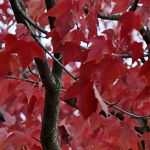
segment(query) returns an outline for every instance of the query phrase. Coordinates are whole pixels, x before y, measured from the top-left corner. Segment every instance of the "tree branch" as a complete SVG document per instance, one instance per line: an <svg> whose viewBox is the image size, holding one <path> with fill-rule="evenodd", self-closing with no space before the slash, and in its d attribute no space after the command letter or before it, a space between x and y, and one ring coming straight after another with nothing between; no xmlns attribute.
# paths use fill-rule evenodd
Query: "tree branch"
<svg viewBox="0 0 150 150"><path fill-rule="evenodd" d="M54 7L55 5L55 0L45 0L45 2L47 10L48 10ZM55 17L53 17L49 16L48 19L51 30L52 29L54 28Z"/></svg>
<svg viewBox="0 0 150 150"><path fill-rule="evenodd" d="M132 58L132 54L120 54L112 53L112 56L117 57L128 58ZM150 54L147 54L143 55L143 57L149 57L150 55Z"/></svg>
<svg viewBox="0 0 150 150"><path fill-rule="evenodd" d="M35 58L35 60L38 70L40 74L41 79L45 88L45 92L44 109L42 120L41 139L41 141L40 139L43 149L44 150L60 150L60 147L58 143L56 138L57 128L57 122L59 110L59 99L61 87L61 81L60 83L61 74L60 76L56 76L55 74L51 72L47 62L46 60L44 61L38 58ZM10 0L11 5L15 15L16 19L18 23L24 23L26 26L24 18L25 19L28 19L26 18L25 17L23 13L22 15L18 9L17 10L17 5L14 5L14 2L16 2L16 0Z"/></svg>
<svg viewBox="0 0 150 150"><path fill-rule="evenodd" d="M115 14L110 16L109 14L104 14L100 13L102 14L98 14L98 18L103 19L115 21L119 21L119 20L121 16L121 14ZM143 37L144 41L148 44L150 43L150 32L147 28L147 31L142 24L142 26L140 32ZM139 0L134 0L134 1L130 8L129 9L129 10L136 11L138 4Z"/></svg>
<svg viewBox="0 0 150 150"><path fill-rule="evenodd" d="M44 110L42 120L41 139L43 150L60 150L60 148L56 138L57 128L57 122L59 110L59 99L61 87L61 84L59 80L56 76L52 75L53 74L50 70L47 61L44 61L44 62L37 58L35 58L35 61L37 65L42 81L45 87L45 93Z"/></svg>
<svg viewBox="0 0 150 150"><path fill-rule="evenodd" d="M142 116L134 114L130 112L124 110L118 107L113 104L112 104L107 101L103 99L104 102L111 107L114 108L119 111L130 116L134 118L143 118L150 119L150 116Z"/></svg>
<svg viewBox="0 0 150 150"><path fill-rule="evenodd" d="M140 32L143 37L143 38L147 45L150 43L150 32L148 28L147 27L147 31L144 27L143 25L140 31ZM148 54L149 54L148 58L150 61L150 50L148 50Z"/></svg>
<svg viewBox="0 0 150 150"><path fill-rule="evenodd" d="M119 14L112 15L110 16L109 14L105 14L101 13L99 15L98 13L98 18L107 20L118 21L121 15Z"/></svg>
<svg viewBox="0 0 150 150"><path fill-rule="evenodd" d="M35 84L39 84L39 82L32 80L23 78L19 78L14 76L4 76L4 78L12 79L16 79L16 80L29 82Z"/></svg>
<svg viewBox="0 0 150 150"><path fill-rule="evenodd" d="M142 116L134 114L130 112L124 110L116 106L116 103L117 105L119 101L118 101L114 104L110 103L107 101L103 99L104 103L106 103L108 106L113 108L123 113L124 114L125 114L137 119L140 118L150 119L150 115L146 116ZM73 107L77 109L79 108L76 106L77 100L76 98L70 98L72 99L63 100L64 102Z"/></svg>
<svg viewBox="0 0 150 150"><path fill-rule="evenodd" d="M128 9L134 11L137 9L139 0L134 0L130 8Z"/></svg>
<svg viewBox="0 0 150 150"><path fill-rule="evenodd" d="M119 21L121 15L120 14L116 14L111 16L107 14L100 14L99 13L98 18L103 19L115 21ZM140 32L144 40L147 44L147 46L150 42L150 32L147 28L147 31L142 24L141 30L140 28ZM129 10L131 10L135 11L137 9L137 5L139 0L135 0L133 4ZM143 64L144 62L145 64L145 60L144 57L146 56L140 58ZM128 58L128 56L126 57L125 55L125 58ZM149 54L148 57L150 60Z"/></svg>
<svg viewBox="0 0 150 150"><path fill-rule="evenodd" d="M56 85L59 85L54 88L56 88L55 92L51 92L47 90L45 92L45 98L44 111L42 121L41 137L41 141L43 149L44 150L59 150L61 149L56 138L57 128L57 121L59 113L59 105L60 101L59 99L61 87L62 81L62 75L63 69L62 61L61 54L55 54L54 52L54 58L59 62L53 61L53 66L52 73L56 76L54 76L56 81ZM55 0L45 0L46 5L47 9L48 10L54 6L55 4ZM50 17L48 18L51 29L54 28L54 24L55 18ZM51 97L51 99L48 98ZM59 65L60 64L62 65Z"/></svg>

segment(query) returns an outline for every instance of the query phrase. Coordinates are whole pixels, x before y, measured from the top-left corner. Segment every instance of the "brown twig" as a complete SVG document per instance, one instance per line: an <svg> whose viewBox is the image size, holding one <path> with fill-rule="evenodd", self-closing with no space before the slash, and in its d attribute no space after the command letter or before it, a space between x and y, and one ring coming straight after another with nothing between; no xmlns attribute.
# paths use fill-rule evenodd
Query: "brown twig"
<svg viewBox="0 0 150 150"><path fill-rule="evenodd" d="M142 116L134 114L130 112L124 110L118 107L113 104L112 104L107 101L103 99L104 102L111 107L114 108L119 111L130 116L134 118L143 118L150 119L150 115L146 116Z"/></svg>
<svg viewBox="0 0 150 150"><path fill-rule="evenodd" d="M117 57L128 58L132 58L132 54L120 54L112 53L112 56ZM147 57L150 56L150 54L147 54L143 55L143 57Z"/></svg>
<svg viewBox="0 0 150 150"><path fill-rule="evenodd" d="M38 74L34 73L30 67L29 65L28 68L28 69L30 73L39 79L40 79Z"/></svg>
<svg viewBox="0 0 150 150"><path fill-rule="evenodd" d="M23 78L19 78L14 76L5 76L0 78L3 78L16 79L16 80L29 82L35 84L39 84L39 82L37 81L32 80Z"/></svg>
<svg viewBox="0 0 150 150"><path fill-rule="evenodd" d="M40 143L41 143L41 141L34 137L31 138Z"/></svg>
<svg viewBox="0 0 150 150"><path fill-rule="evenodd" d="M121 15L119 14L112 15L110 16L109 14L105 14L102 13L98 14L98 18L108 20L114 21L118 21Z"/></svg>

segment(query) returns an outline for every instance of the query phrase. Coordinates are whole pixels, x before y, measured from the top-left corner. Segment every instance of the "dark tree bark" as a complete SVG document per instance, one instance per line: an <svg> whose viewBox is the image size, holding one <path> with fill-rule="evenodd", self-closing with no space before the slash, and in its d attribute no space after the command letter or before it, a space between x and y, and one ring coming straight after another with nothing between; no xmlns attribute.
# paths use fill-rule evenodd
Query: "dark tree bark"
<svg viewBox="0 0 150 150"><path fill-rule="evenodd" d="M61 149L56 137L57 131L57 123L59 111L59 99L61 87L62 73L62 69L59 64L55 61L53 62L53 66L52 71L51 71L47 62L47 60L42 60L38 58L35 58L35 60L41 79L45 89L44 108L42 120L41 137L41 142L43 149L44 150L59 150ZM26 25L25 21L23 17L19 11L17 7L16 3L20 3L16 0L10 0L10 3L12 7L17 23L22 23ZM55 4L55 2L50 0L51 1L46 1L47 9L52 8ZM55 18L49 18L49 20L51 28L55 27L54 26L54 22ZM62 64L61 56L60 54L54 54L55 58L59 59L59 60ZM25 8L22 9L25 10Z"/></svg>

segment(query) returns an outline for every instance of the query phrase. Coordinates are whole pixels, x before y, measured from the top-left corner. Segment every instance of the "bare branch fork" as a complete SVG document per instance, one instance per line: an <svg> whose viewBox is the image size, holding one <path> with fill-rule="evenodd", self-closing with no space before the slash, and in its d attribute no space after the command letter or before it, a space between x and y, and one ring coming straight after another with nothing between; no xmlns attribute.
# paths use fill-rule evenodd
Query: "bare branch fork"
<svg viewBox="0 0 150 150"><path fill-rule="evenodd" d="M25 22L27 26L30 30L34 39L35 39L45 52L59 65L69 76L75 80L77 80L77 78L72 75L59 61L56 57L51 54L43 45L34 31L30 25L30 24L37 28L40 32L41 30L40 28L42 27L39 26L33 21L28 17L27 18L27 14L22 10L24 9L21 9L21 7L18 1L19 0L15 0L16 7L23 17L24 17L25 21ZM46 30L45 32L47 32Z"/></svg>
<svg viewBox="0 0 150 150"><path fill-rule="evenodd" d="M32 35L37 42L48 55L62 68L70 77L71 75L71 79L72 77L75 81L76 80L78 79L72 75L59 61L59 59L58 59L49 52L43 45L39 39L36 35L36 34L27 21L25 21L27 25L27 26L30 30L32 34Z"/></svg>
<svg viewBox="0 0 150 150"><path fill-rule="evenodd" d="M54 60L53 63L53 67L52 71L51 71L47 62L47 60L42 60L38 58L35 58L35 60L41 79L43 84L45 88L44 108L44 110L42 119L42 123L41 136L40 140L43 148L43 150L59 150L61 149L59 144L56 138L57 130L57 122L59 111L59 99L61 87L61 83L62 69ZM21 14L16 4L17 0L10 0L10 3L16 19L17 23L22 23L26 25L25 20L25 16L24 18L22 12ZM18 2L22 2L21 0ZM23 10L25 9L23 8L22 8ZM55 58L58 59L58 57ZM61 64L61 59L60 62Z"/></svg>

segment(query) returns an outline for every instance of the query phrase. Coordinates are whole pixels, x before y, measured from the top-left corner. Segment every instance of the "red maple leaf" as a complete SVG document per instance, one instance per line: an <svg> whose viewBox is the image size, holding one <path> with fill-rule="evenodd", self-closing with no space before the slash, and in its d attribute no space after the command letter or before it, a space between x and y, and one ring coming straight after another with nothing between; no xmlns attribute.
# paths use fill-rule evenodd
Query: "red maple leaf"
<svg viewBox="0 0 150 150"><path fill-rule="evenodd" d="M103 59L99 61L99 59L97 60L88 62L82 65L80 71L80 78L81 80L86 78L86 79L90 80L97 81L99 82L101 87L102 87L101 92L104 90L106 90L113 82L119 78L124 76L126 71L126 67L125 66L120 58L114 58L110 56L108 56Z"/></svg>
<svg viewBox="0 0 150 150"><path fill-rule="evenodd" d="M83 81L79 81L81 82L74 83L68 90L64 97L64 99L73 98L73 97L77 97L77 106L85 119L86 119L94 112L96 112L97 108L97 99L95 97L93 89L93 82Z"/></svg>
<svg viewBox="0 0 150 150"><path fill-rule="evenodd" d="M146 80L149 85L150 83L150 74L149 69L150 65L150 61L145 62L144 64L141 68L139 72L139 76L143 76Z"/></svg>
<svg viewBox="0 0 150 150"><path fill-rule="evenodd" d="M115 1L115 5L112 11L112 14L118 13L126 11L128 7L129 7L132 2L132 0L121 1L119 0L113 0L114 3Z"/></svg>
<svg viewBox="0 0 150 150"><path fill-rule="evenodd" d="M130 32L134 30L132 29L140 30L141 26L141 19L140 15L135 14L135 12L131 11L130 11L123 13L123 14L120 18L121 24L121 28L120 35L121 33L121 38L125 38L129 33L132 33Z"/></svg>
<svg viewBox="0 0 150 150"><path fill-rule="evenodd" d="M6 46L4 51L0 52L1 56L5 55L5 57L7 56L9 60L12 54L17 54L20 62L24 70L29 64L30 64L35 57L37 57L43 59L43 55L44 56L41 48L36 42L35 40L34 42L32 38L30 41L26 41L22 39L17 39L14 35L8 34L5 39L5 42ZM4 62L2 62L1 64L2 66ZM4 63L7 64L9 63Z"/></svg>
<svg viewBox="0 0 150 150"><path fill-rule="evenodd" d="M56 48L58 49L54 51L57 52L61 52L63 56L64 60L64 65L69 64L67 63L75 61L78 62L83 62L85 59L87 55L86 51L83 51L81 48L79 44L72 42L64 42L66 43L58 44L60 45Z"/></svg>
<svg viewBox="0 0 150 150"><path fill-rule="evenodd" d="M128 51L129 53L132 52L132 63L133 63L143 56L144 54L143 47L142 49L143 44L141 43L134 42L129 46Z"/></svg>

